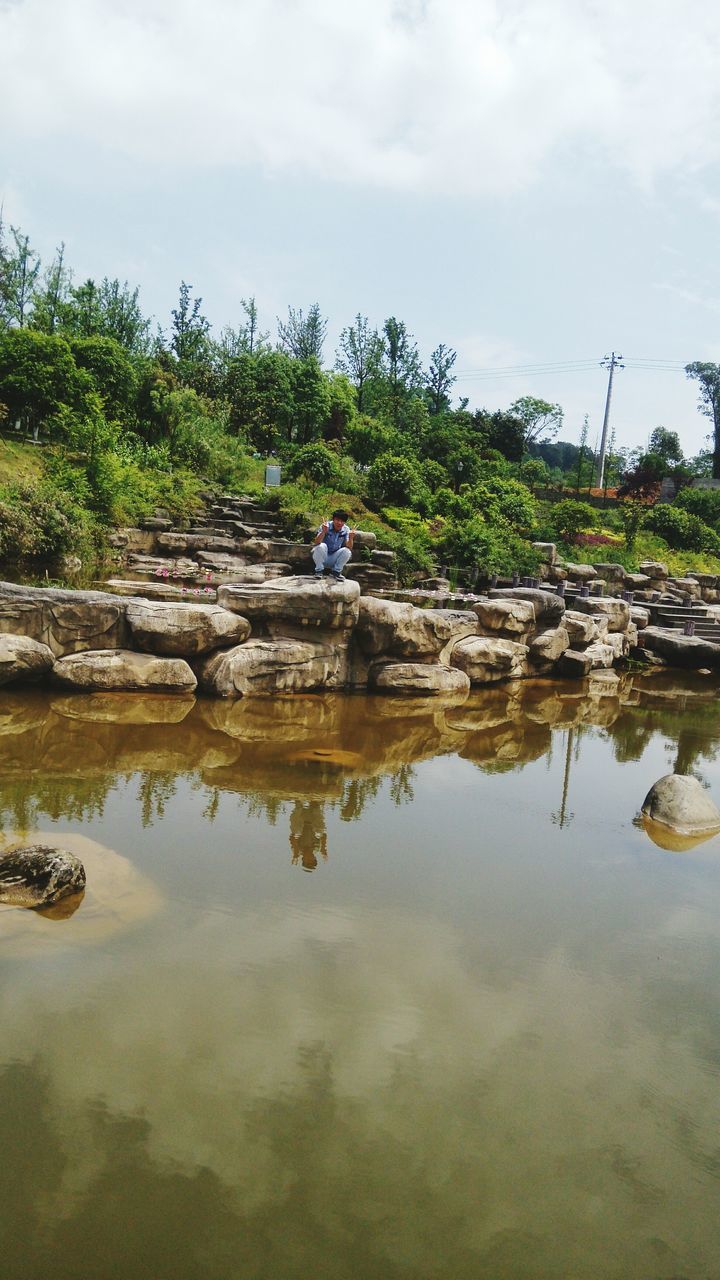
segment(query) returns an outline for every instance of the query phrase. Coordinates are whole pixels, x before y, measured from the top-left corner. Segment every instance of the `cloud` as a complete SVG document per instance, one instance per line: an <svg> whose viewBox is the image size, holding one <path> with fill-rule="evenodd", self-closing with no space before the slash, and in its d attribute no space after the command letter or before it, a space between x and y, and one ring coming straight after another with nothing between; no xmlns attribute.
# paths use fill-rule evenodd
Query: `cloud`
<svg viewBox="0 0 720 1280"><path fill-rule="evenodd" d="M557 152L613 162L644 184L670 172L697 170L717 158L720 85L716 73L720 28L714 9L703 0L688 0L681 15L668 0L637 0L634 5L575 0L365 0L362 5L320 0L157 0L18 0L0 7L0 110L23 140L54 138L105 146L142 164L200 169L206 166L242 166L265 174L298 175L386 189L484 194L519 189L533 181Z"/></svg>

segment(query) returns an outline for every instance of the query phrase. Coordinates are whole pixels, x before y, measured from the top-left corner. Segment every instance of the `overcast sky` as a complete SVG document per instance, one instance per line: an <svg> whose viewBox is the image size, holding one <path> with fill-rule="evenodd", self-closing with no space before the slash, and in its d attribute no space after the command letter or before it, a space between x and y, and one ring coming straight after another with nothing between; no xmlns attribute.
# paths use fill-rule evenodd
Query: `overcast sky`
<svg viewBox="0 0 720 1280"><path fill-rule="evenodd" d="M324 358L331 366L338 333L359 310L379 325L393 313L415 333L424 359L441 340L458 351L456 391L476 406L503 408L521 394L535 394L564 405L566 439L577 440L584 412L589 414L591 442L601 426L607 377L597 362L614 348L629 362L616 376L612 416L619 446L641 444L658 423L679 431L686 453L701 449L708 424L697 412L695 390L679 369L646 366L720 359L719 222L720 8L710 0L472 0L101 0L0 0L0 192L7 220L22 226L45 259L62 239L76 278L118 276L140 286L143 308L166 325L182 277L193 285L214 328L240 322L239 299L252 294L273 337L278 314L318 301L331 324Z"/></svg>

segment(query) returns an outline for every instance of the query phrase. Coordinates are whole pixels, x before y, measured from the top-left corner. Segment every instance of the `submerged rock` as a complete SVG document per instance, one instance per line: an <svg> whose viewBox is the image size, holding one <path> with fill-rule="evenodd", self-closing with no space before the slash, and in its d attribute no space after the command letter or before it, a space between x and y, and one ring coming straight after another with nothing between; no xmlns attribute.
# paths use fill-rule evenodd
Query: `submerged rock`
<svg viewBox="0 0 720 1280"><path fill-rule="evenodd" d="M72 852L43 845L35 845L12 850L0 857L0 903L31 908L48 906L67 896L84 890L86 882L85 870L81 861Z"/></svg>
<svg viewBox="0 0 720 1280"><path fill-rule="evenodd" d="M690 775L670 774L658 780L651 788L642 804L642 813L657 823L661 823L684 835L710 834L720 830L720 811L697 779Z"/></svg>

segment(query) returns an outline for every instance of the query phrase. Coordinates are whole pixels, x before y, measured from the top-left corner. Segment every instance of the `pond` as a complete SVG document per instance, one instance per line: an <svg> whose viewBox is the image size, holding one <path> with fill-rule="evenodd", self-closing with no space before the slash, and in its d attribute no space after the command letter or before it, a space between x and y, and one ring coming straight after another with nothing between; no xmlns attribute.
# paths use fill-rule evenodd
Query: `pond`
<svg viewBox="0 0 720 1280"><path fill-rule="evenodd" d="M462 705L341 695L226 701L2 691L0 718L2 848L42 836L81 854L89 876L85 897L46 914L0 907L2 1133L0 1240L3 1280L307 1280L445 1280L622 1280L720 1277L720 838L686 851L659 847L634 820L650 784L669 771L695 772L720 802L718 684L715 677L606 676L585 684L530 682L477 691Z"/></svg>

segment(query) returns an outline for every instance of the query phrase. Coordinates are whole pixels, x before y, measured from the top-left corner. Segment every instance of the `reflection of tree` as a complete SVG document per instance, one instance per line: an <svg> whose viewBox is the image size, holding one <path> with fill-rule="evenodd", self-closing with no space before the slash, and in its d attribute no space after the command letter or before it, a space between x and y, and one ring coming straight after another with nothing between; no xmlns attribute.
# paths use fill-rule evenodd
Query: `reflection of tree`
<svg viewBox="0 0 720 1280"><path fill-rule="evenodd" d="M412 785L412 781L415 775L413 767L409 764L403 764L391 778L390 783L390 794L396 806L400 806L404 803L410 803L414 798L414 791Z"/></svg>
<svg viewBox="0 0 720 1280"><path fill-rule="evenodd" d="M290 818L290 843L293 864L300 862L305 870L312 871L318 866L318 853L323 860L327 860L327 836L323 804L317 801L304 801L296 800Z"/></svg>
<svg viewBox="0 0 720 1280"><path fill-rule="evenodd" d="M346 780L343 790L343 794L340 806L340 816L343 821L353 821L359 818L369 801L377 796L381 788L383 779L380 775L367 778L354 777Z"/></svg>
<svg viewBox="0 0 720 1280"><path fill-rule="evenodd" d="M152 773L145 771L140 776L140 783L138 796L141 806L142 823L143 827L152 826L154 818L164 818L166 806L176 793L176 774L170 772Z"/></svg>
<svg viewBox="0 0 720 1280"><path fill-rule="evenodd" d="M40 815L46 815L54 820L65 819L83 821L102 816L106 800L115 783L115 778L72 778L42 777L35 773L31 773L20 779L3 782L0 804L0 826L22 831L30 830L39 825Z"/></svg>
<svg viewBox="0 0 720 1280"><path fill-rule="evenodd" d="M574 813L568 811L567 804L568 800L571 766L573 755L574 730L571 726L567 732L566 750L561 801L559 811L551 815L551 820L562 828L570 824L574 817ZM578 751L575 756L576 760L579 755L579 739L578 741Z"/></svg>

